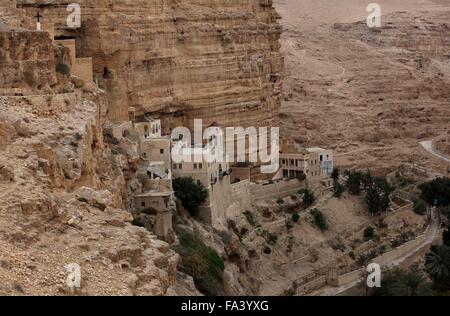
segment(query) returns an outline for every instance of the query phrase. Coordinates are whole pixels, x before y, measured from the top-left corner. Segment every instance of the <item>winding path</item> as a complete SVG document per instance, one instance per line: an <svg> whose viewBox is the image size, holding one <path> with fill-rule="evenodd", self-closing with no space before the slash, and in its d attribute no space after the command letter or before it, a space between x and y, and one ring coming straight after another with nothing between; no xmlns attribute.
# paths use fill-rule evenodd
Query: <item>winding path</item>
<svg viewBox="0 0 450 316"><path fill-rule="evenodd" d="M423 240L416 246L413 244L408 245L413 247L412 251L407 244L401 246L372 260L373 262L379 263L383 268L391 268L399 266L407 259L419 253L434 242L439 237L440 225L440 219L438 214L433 209L431 218L431 222L425 233L421 236ZM316 291L314 295L329 296L336 296L360 284L363 280L362 276L364 275L364 268L362 269L356 270L342 276L340 276L348 280L344 284L339 287L332 287L328 286L317 291Z"/></svg>
<svg viewBox="0 0 450 316"><path fill-rule="evenodd" d="M448 162L450 162L450 158L447 157L436 151L433 146L433 141L423 141L419 143L424 149L434 156L444 160Z"/></svg>

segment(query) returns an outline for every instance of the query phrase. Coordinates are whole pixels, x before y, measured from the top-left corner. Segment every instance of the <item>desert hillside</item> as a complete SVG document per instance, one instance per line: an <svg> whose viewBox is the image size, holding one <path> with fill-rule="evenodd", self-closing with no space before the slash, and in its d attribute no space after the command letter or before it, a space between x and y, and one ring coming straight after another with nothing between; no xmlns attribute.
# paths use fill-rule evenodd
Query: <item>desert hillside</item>
<svg viewBox="0 0 450 316"><path fill-rule="evenodd" d="M438 167L445 168L438 160L429 160L419 147L419 141L432 140L445 133L450 125L450 96L449 35L450 8L448 1L378 1L382 10L382 28L371 30L364 24L367 17L365 2L355 0L335 1L293 1L274 1L278 11L283 18L282 48L286 59L284 90L281 120L285 133L304 146L319 145L333 148L337 151L338 162L342 167L375 168L382 173L395 167L404 162L424 164L434 163Z"/></svg>

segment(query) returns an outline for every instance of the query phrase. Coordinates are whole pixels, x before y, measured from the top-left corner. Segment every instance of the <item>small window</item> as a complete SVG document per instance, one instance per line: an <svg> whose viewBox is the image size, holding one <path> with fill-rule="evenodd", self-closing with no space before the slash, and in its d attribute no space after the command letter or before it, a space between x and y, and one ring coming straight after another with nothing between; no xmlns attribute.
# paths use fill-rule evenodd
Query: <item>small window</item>
<svg viewBox="0 0 450 316"><path fill-rule="evenodd" d="M194 169L197 169L197 164L195 162L193 166L194 166Z"/></svg>
<svg viewBox="0 0 450 316"><path fill-rule="evenodd" d="M145 202L141 202L141 206L144 207L146 206L146 203Z"/></svg>
<svg viewBox="0 0 450 316"><path fill-rule="evenodd" d="M197 166L199 166L199 169L203 169L203 164L201 163Z"/></svg>
<svg viewBox="0 0 450 316"><path fill-rule="evenodd" d="M184 168L183 167L182 164L179 164L179 168L180 170Z"/></svg>
<svg viewBox="0 0 450 316"><path fill-rule="evenodd" d="M160 154L164 154L164 149L160 149Z"/></svg>
<svg viewBox="0 0 450 316"><path fill-rule="evenodd" d="M177 164L174 164L173 167L173 169L177 169Z"/></svg>

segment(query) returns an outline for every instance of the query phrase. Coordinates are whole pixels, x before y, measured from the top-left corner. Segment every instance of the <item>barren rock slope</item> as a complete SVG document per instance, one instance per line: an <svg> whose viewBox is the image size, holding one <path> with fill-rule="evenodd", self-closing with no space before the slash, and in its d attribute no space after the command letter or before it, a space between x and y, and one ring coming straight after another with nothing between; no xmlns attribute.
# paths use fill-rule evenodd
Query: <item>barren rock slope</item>
<svg viewBox="0 0 450 316"><path fill-rule="evenodd" d="M10 95L17 91L17 96L0 95L0 278L0 294L24 294L28 295L73 294L67 282L69 276L68 265L79 265L81 274L81 288L74 293L92 295L154 295L177 294L177 268L180 258L169 246L144 229L131 225L132 216L126 209L125 179L123 172L129 165L128 157L111 148L103 139L103 127L106 115L105 94L89 83L82 83L79 79L55 74L56 60L63 51L52 45L49 38L43 38L44 33L39 33L7 24L9 19L1 19L0 27L2 44L0 51L0 63L3 74L0 87ZM28 73L38 74L47 69L51 79L40 81L27 81ZM186 292L195 294L191 281L187 280ZM0 16L5 17L4 11L0 6Z"/></svg>
<svg viewBox="0 0 450 316"><path fill-rule="evenodd" d="M282 39L283 50L286 55L286 79L281 119L285 134L291 136L305 147L319 145L334 148L337 152L338 164L344 167L373 168L383 173L404 162L424 164L429 162L419 149L418 142L422 140L431 140L447 130L450 125L450 71L449 62L450 42L450 13L447 7L434 4L429 1L380 1L383 15L381 28L370 30L365 23L366 16L365 6L358 1L348 0L332 5L326 0L302 2L288 1L277 3L285 30ZM300 7L302 14L301 18L292 13ZM323 9L329 5L329 14Z"/></svg>

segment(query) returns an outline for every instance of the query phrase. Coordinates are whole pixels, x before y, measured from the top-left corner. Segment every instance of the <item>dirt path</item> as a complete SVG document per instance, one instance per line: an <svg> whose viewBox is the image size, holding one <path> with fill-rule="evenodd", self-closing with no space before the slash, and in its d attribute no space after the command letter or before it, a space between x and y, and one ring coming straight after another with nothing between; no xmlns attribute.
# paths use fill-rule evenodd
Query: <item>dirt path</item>
<svg viewBox="0 0 450 316"><path fill-rule="evenodd" d="M420 142L420 145L427 151L434 156L443 160L450 162L450 158L447 157L436 151L433 147L433 141L422 141L424 142Z"/></svg>
<svg viewBox="0 0 450 316"><path fill-rule="evenodd" d="M434 210L432 213L432 219L430 224L423 236L424 240L410 251L407 246L403 245L371 261L379 263L385 268L391 268L399 266L408 259L410 259L417 254L421 254L423 250L433 243L439 237L440 221L438 214ZM327 296L336 296L360 284L363 280L361 276L363 275L364 269L360 269L351 272L341 277L345 278L347 276L348 281L340 287L332 287L328 286L315 292L314 295ZM383 262L384 258L392 256L390 260Z"/></svg>

